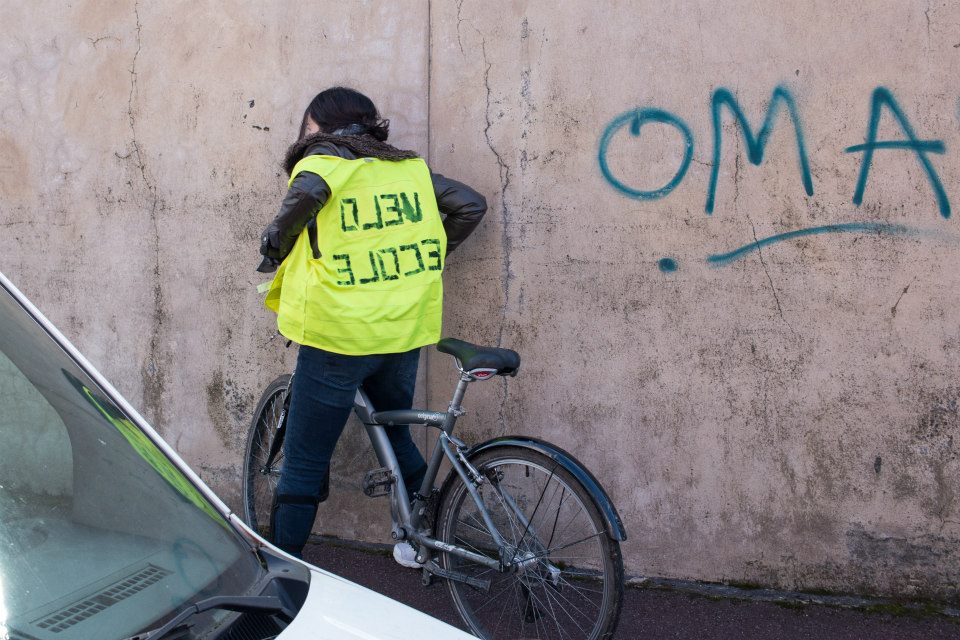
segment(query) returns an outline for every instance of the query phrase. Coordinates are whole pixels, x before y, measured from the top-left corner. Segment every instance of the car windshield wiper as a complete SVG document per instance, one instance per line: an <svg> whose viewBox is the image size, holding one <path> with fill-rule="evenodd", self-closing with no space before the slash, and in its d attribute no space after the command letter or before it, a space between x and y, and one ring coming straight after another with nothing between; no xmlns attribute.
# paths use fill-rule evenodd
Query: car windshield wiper
<svg viewBox="0 0 960 640"><path fill-rule="evenodd" d="M256 613L279 614L287 623L293 620L295 614L282 604L279 598L272 596L218 596L192 603L165 624L157 628L129 637L124 640L159 640L171 631L181 626L184 621L196 614L213 609L222 609L245 613Z"/></svg>

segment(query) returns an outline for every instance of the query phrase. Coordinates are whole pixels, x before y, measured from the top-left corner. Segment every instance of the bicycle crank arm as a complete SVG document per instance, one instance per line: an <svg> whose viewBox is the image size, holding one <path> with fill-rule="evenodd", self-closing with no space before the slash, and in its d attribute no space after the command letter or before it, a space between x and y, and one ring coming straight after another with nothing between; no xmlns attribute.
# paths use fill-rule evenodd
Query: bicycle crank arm
<svg viewBox="0 0 960 640"><path fill-rule="evenodd" d="M435 561L431 560L422 567L431 574L439 577L464 583L475 588L485 591L489 591L491 581L472 577L460 572L441 568Z"/></svg>

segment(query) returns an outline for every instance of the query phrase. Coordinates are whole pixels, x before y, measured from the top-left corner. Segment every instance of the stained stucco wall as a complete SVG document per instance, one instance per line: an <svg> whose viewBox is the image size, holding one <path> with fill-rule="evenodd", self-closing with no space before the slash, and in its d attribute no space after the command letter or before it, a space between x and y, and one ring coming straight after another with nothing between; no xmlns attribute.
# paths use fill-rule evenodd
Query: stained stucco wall
<svg viewBox="0 0 960 640"><path fill-rule="evenodd" d="M260 391L273 377L293 368L295 353L275 337L275 323L254 288L265 278L256 272L260 231L277 210L286 186L280 165L286 147L295 139L304 107L319 89L340 82L370 93L390 119L396 145L427 152L427 4L359 2L347 9L339 2L286 3L142 2L92 0L72 3L4 3L0 35L0 269L18 284L144 414L227 502L239 508L240 465L249 421ZM339 508L326 522L340 535L373 536L381 504L365 501L358 516ZM338 466L376 467L354 428L338 458ZM355 486L351 477L336 486Z"/></svg>
<svg viewBox="0 0 960 640"><path fill-rule="evenodd" d="M469 340L515 347L525 358L521 376L472 387L462 425L469 439L521 432L554 440L595 469L620 508L631 539L623 547L629 573L882 593L956 595L958 374L957 270L960 149L960 11L948 3L813 3L764 7L751 3L501 3L457 2L254 4L135 5L129 2L5 9L0 67L1 265L131 398L214 487L236 505L243 434L259 388L293 361L270 335L271 322L253 291L256 236L283 192L277 163L312 92L333 83L350 83L371 94L393 123L396 142L427 154L434 168L475 185L487 194L492 208L479 232L449 261L445 331ZM380 540L381 506L350 489L373 462L356 430L349 430L334 467L334 497L322 510L317 531ZM454 384L445 357L430 353L423 387L433 406L444 407Z"/></svg>

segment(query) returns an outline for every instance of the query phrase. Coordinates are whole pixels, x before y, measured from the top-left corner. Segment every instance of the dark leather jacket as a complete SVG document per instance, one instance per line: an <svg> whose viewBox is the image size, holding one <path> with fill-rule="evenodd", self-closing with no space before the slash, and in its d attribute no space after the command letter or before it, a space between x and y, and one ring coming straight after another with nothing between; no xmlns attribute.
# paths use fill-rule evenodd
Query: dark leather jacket
<svg viewBox="0 0 960 640"><path fill-rule="evenodd" d="M315 217L330 197L330 190L323 178L312 172L302 171L295 178L283 200L278 214L261 235L261 253L265 258L258 271L273 271L292 249L295 242L305 227L315 228ZM447 254L453 251L478 225L487 209L485 197L464 184L431 171L433 186L440 213L444 216L443 225L447 238ZM315 144L307 148L303 155L328 155L351 159L358 157L346 146L327 141ZM315 236L311 236L312 243L316 247Z"/></svg>

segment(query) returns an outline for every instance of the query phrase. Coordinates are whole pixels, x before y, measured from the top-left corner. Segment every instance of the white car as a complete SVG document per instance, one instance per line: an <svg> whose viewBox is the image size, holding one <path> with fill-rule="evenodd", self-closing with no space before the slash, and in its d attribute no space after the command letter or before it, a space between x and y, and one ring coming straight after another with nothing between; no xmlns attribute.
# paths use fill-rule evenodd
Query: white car
<svg viewBox="0 0 960 640"><path fill-rule="evenodd" d="M145 639L295 640L306 639L468 638L467 634L397 602L281 553L256 535L220 501L117 392L1 273L0 278L0 640Z"/></svg>

